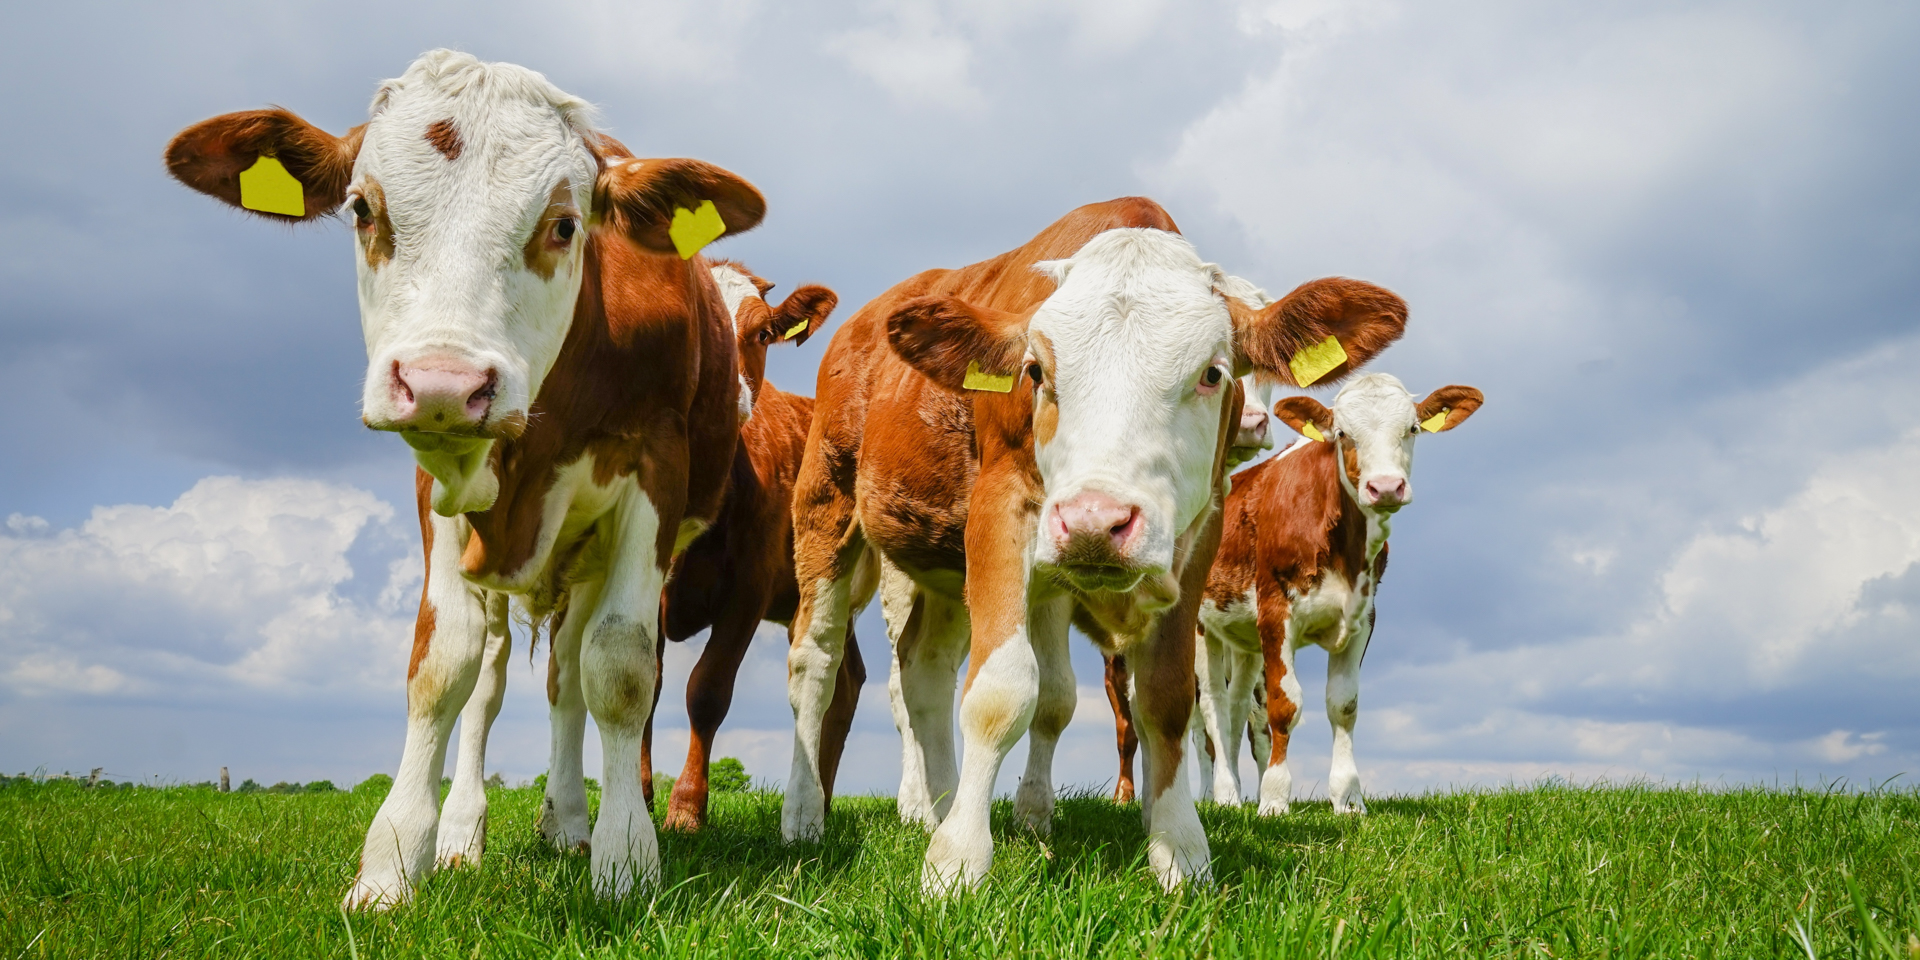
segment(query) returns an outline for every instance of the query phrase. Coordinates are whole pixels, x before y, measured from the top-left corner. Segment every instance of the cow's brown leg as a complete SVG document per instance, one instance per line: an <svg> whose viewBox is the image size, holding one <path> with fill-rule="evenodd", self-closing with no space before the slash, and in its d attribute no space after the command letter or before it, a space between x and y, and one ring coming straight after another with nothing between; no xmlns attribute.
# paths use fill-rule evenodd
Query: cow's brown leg
<svg viewBox="0 0 1920 960"><path fill-rule="evenodd" d="M1292 780L1287 758L1291 731L1298 722L1301 690L1294 668L1294 648L1288 636L1287 625L1290 609L1282 587L1276 583L1270 588L1263 582L1259 588L1258 624L1261 638L1267 725L1272 747L1260 783L1259 815L1280 815L1289 811Z"/></svg>
<svg viewBox="0 0 1920 960"><path fill-rule="evenodd" d="M836 681L833 699L823 721L820 761L822 786L827 809L830 813L834 782L856 710L861 689L866 679L866 672L853 629L850 624L844 654Z"/></svg>
<svg viewBox="0 0 1920 960"><path fill-rule="evenodd" d="M706 824L709 801L709 771L713 739L729 711L739 668L754 636L766 606L764 597L742 596L726 606L711 629L707 643L687 682L686 701L690 727L688 754L680 776L674 785L664 825L669 829L696 831Z"/></svg>
<svg viewBox="0 0 1920 960"><path fill-rule="evenodd" d="M654 773L651 753L658 702L663 681L665 639L665 632L662 628L656 635L654 671L653 699L642 736L640 752L640 773L642 793L648 812L654 811ZM666 621L662 616L662 625Z"/></svg>
<svg viewBox="0 0 1920 960"><path fill-rule="evenodd" d="M1112 655L1105 658L1105 684L1107 696L1115 717L1117 747L1119 759L1119 774L1113 799L1117 803L1131 803L1135 798L1134 759L1138 743L1132 719L1128 691L1128 667L1124 655Z"/></svg>

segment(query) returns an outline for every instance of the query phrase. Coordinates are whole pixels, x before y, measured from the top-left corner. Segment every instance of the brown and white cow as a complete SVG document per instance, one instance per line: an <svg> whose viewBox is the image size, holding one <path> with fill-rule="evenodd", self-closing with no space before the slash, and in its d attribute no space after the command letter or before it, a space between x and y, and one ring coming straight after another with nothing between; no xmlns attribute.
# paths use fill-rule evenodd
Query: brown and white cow
<svg viewBox="0 0 1920 960"><path fill-rule="evenodd" d="M478 769L465 767L443 811L437 794L450 731L458 714L467 738L484 738L504 686L510 595L535 616L566 611L558 633L555 722L582 725L590 709L602 736L604 794L591 841L593 886L611 897L658 878L657 843L638 776L641 739L652 708L660 596L673 555L717 516L737 440L739 383L726 304L697 249L717 235L751 229L765 213L760 193L733 174L693 159L642 160L594 129L591 108L532 71L443 50L428 53L376 92L367 123L336 137L281 109L227 114L187 128L167 148L168 170L189 187L275 220L301 222L347 207L354 219L361 319L370 361L362 406L368 427L397 432L415 450L428 568L408 672L408 727L396 781L369 829L348 907L403 902L435 865L479 855L487 812ZM562 842L585 842L586 800L578 771L549 771L548 802L578 813Z"/></svg>
<svg viewBox="0 0 1920 960"><path fill-rule="evenodd" d="M711 627L707 643L687 682L686 700L692 735L684 767L674 786L664 822L668 828L699 829L705 822L708 799L708 770L713 737L728 711L741 661L762 619L790 625L799 598L793 565L792 493L812 419L813 399L782 391L765 380L765 356L771 343L802 343L823 325L838 299L827 287L801 286L775 307L762 298L774 286L737 263L718 261L711 269L734 323L741 378L743 424L725 504L715 524L678 558L665 602L664 638L678 642ZM823 774L830 785L866 673L852 636L825 719Z"/></svg>
<svg viewBox="0 0 1920 960"><path fill-rule="evenodd" d="M1289 361L1310 348L1343 352L1321 378L1340 378L1399 337L1405 305L1382 288L1350 280L1318 280L1265 307L1237 296L1252 287L1203 261L1160 206L1131 197L1076 209L1018 249L961 269L928 271L894 286L837 330L821 366L815 420L795 494L796 564L801 590L788 668L797 739L781 822L788 840L818 838L826 820L818 722L832 697L847 626L883 580L894 648L889 681L907 753L900 796L902 816L936 825L922 879L932 892L981 881L993 858L987 806L1005 752L1032 728L1028 770L1016 798L1016 813L1035 830L1051 829L1051 754L1077 700L1066 645L1070 619L1093 621L1145 676L1138 715L1149 761L1146 817L1150 862L1165 885L1210 875L1208 847L1179 767L1193 697L1195 616L1218 536L1217 505L1226 457L1241 411L1233 375L1255 369L1292 384ZM955 673L962 656L971 659L960 714L965 766L955 769L951 724Z"/></svg>
<svg viewBox="0 0 1920 960"><path fill-rule="evenodd" d="M1310 643L1329 653L1326 705L1334 736L1329 791L1336 812L1365 812L1351 741L1358 708L1358 673L1371 636L1392 517L1412 501L1411 471L1415 440L1420 433L1450 430L1466 420L1484 402L1480 390L1464 386L1445 386L1417 401L1395 377L1375 372L1354 379L1338 393L1330 410L1309 396L1287 397L1275 405L1275 414L1305 437L1273 458L1236 475L1225 505L1223 539L1208 580L1200 615L1205 641L1196 655L1201 723L1219 761L1210 765L1198 754L1216 802L1238 804L1241 797L1237 758L1241 730L1252 708L1256 680L1264 678L1265 714L1261 720L1272 740L1260 786L1259 813L1284 814L1290 802L1291 775L1286 762L1290 734L1299 719L1301 688L1295 672L1295 651Z"/></svg>

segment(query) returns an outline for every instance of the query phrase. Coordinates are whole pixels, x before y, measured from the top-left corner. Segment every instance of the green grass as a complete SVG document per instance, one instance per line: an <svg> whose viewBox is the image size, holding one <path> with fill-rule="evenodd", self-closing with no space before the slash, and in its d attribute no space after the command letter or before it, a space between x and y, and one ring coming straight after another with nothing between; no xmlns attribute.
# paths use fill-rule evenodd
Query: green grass
<svg viewBox="0 0 1920 960"><path fill-rule="evenodd" d="M713 825L700 836L663 835L664 892L604 905L591 896L584 857L553 855L533 839L537 795L531 788L493 790L488 852L481 867L433 876L414 905L386 914L343 914L338 907L378 797L365 794L223 795L200 788L95 790L55 783L0 788L0 957L309 957L947 956L1842 957L1919 958L1920 794L1910 791L1848 792L1549 787L1376 800L1365 818L1336 817L1325 803L1303 804L1282 820L1203 806L1216 863L1216 885L1165 895L1146 871L1137 809L1086 796L1063 799L1048 842L1015 833L1005 803L995 808L1000 855L983 890L942 902L916 892L925 834L898 824L890 799L841 798L824 844L789 847L779 841L779 795L741 792L713 797Z"/></svg>

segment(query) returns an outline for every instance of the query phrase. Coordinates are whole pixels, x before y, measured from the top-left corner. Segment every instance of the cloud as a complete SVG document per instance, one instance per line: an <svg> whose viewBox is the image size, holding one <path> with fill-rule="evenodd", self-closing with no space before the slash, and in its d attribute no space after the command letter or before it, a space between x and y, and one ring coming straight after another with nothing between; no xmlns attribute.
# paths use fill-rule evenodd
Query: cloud
<svg viewBox="0 0 1920 960"><path fill-rule="evenodd" d="M883 88L894 99L904 106L939 106L966 112L981 110L986 100L969 75L974 52L971 43L949 24L931 0L899 0L888 5L884 25L858 28L829 36L822 49L843 59L848 65Z"/></svg>
<svg viewBox="0 0 1920 960"><path fill-rule="evenodd" d="M0 538L0 682L18 696L125 695L163 703L250 694L359 698L400 689L413 601L422 575L416 550L385 563L386 578L374 597L352 593L355 548L404 551L410 526L396 523L393 507L361 490L312 480L208 477L164 507L133 505L100 507L80 526L56 531L38 518L10 517L9 534Z"/></svg>

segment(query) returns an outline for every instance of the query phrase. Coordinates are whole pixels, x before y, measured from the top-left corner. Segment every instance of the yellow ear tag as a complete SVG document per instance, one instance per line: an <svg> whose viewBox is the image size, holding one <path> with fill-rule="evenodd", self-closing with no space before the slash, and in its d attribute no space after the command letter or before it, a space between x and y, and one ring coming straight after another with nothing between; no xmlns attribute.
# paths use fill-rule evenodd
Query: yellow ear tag
<svg viewBox="0 0 1920 960"><path fill-rule="evenodd" d="M1325 437L1315 425L1309 422L1302 425L1301 433L1308 438L1317 442L1325 442Z"/></svg>
<svg viewBox="0 0 1920 960"><path fill-rule="evenodd" d="M807 328L809 321L805 320L787 329L782 335L782 340L789 340L805 330Z"/></svg>
<svg viewBox="0 0 1920 960"><path fill-rule="evenodd" d="M676 207L669 229L669 236L682 260L689 259L710 243L726 232L726 227L712 200L704 200L695 211Z"/></svg>
<svg viewBox="0 0 1920 960"><path fill-rule="evenodd" d="M1336 337L1330 335L1322 342L1302 350L1289 359L1289 366L1298 387L1306 387L1347 361L1348 355Z"/></svg>
<svg viewBox="0 0 1920 960"><path fill-rule="evenodd" d="M1016 378L1011 374L1000 376L982 371L977 360L970 362L963 384L964 389L1006 393L1011 392Z"/></svg>
<svg viewBox="0 0 1920 960"><path fill-rule="evenodd" d="M254 165L238 174L242 207L248 209L287 216L304 217L306 212L302 184L288 172L277 158L263 154L258 157Z"/></svg>
<svg viewBox="0 0 1920 960"><path fill-rule="evenodd" d="M1421 427L1428 432L1438 432L1443 428L1450 413L1450 408L1442 410L1433 416L1421 422Z"/></svg>

